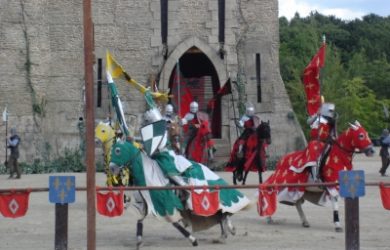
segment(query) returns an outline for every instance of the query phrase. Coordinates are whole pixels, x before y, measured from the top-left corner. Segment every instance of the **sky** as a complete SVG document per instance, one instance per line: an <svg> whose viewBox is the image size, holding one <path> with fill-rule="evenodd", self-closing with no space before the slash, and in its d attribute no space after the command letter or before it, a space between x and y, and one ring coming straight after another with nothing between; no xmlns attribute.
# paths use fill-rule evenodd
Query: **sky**
<svg viewBox="0 0 390 250"><path fill-rule="evenodd" d="M290 20L295 14L297 11L301 17L305 17L309 15L311 11L316 11L326 16L333 15L341 19L346 20L353 20L357 18L361 19L362 16L373 13L385 17L390 16L390 0L279 0L279 17L284 16Z"/></svg>

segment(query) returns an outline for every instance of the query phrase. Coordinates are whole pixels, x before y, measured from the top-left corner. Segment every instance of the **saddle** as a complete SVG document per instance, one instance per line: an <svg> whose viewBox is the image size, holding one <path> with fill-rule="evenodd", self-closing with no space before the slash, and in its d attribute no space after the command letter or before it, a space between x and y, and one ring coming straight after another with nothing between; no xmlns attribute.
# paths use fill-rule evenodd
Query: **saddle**
<svg viewBox="0 0 390 250"><path fill-rule="evenodd" d="M322 174L322 170L329 155L331 144L329 141L325 146L325 147L318 160L319 164L317 166L313 166L310 168L311 172L309 176L308 181L309 184L314 183L322 183L323 181ZM312 186L310 187L306 187L306 190L310 192L323 192L325 188L320 186Z"/></svg>

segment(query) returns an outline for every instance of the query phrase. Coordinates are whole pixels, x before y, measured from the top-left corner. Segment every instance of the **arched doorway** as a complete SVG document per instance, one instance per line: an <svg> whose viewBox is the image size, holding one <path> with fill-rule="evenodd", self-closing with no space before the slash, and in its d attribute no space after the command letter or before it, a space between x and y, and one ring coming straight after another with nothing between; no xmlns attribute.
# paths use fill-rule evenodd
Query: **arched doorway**
<svg viewBox="0 0 390 250"><path fill-rule="evenodd" d="M219 82L218 75L210 59L198 48L194 46L189 49L179 58L178 63L172 71L169 80L170 93L174 96L171 101L177 111L182 115L186 113L189 109L189 103L194 100L199 103L199 110L209 114L210 124L214 138L221 138L221 111L220 98L216 102L213 109L208 108L209 101L212 99L219 89Z"/></svg>

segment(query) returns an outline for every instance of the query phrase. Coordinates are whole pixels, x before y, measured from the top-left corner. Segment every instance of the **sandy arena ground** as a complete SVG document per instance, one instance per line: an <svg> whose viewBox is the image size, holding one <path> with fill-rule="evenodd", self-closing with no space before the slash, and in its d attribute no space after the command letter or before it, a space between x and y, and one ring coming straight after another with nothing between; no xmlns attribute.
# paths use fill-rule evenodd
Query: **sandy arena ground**
<svg viewBox="0 0 390 250"><path fill-rule="evenodd" d="M252 207L231 217L237 229L237 234L228 238L225 244L216 244L215 240L220 236L220 227L216 226L207 231L195 233L200 245L196 249L174 228L170 224L152 217L148 218L144 221L144 242L143 249L168 250L178 249L239 250L261 249L270 250L312 250L345 249L345 233L335 233L332 221L332 212L331 207L321 207L306 203L302 206L312 227L303 229L295 208L279 204L278 209L274 216L275 225L267 225L265 220L257 214L255 203L255 190L243 189L244 193L253 201ZM15 219L0 217L0 250L39 250L54 249L55 205L48 202L48 192L30 193L30 206L26 216ZM390 211L384 210L382 206L378 187L366 187L366 196L360 199L360 245L362 250L390 250ZM127 209L121 217L109 218L96 214L96 249L103 250L116 250L135 249L135 241L136 219L134 211ZM68 250L80 250L87 249L86 200L86 192L77 192L76 197L76 202L69 205ZM0 188L13 188L44 187L48 186L49 175L25 175L19 180L8 180L6 175L0 175ZM366 181L390 181L390 177L380 177L378 173L380 162L377 149L376 157L368 159L361 155L355 156L354 163L355 169L366 171ZM76 174L77 186L85 186L86 180L86 174ZM104 185L104 174L100 173L96 175L96 185ZM341 221L344 228L344 199L340 203L340 211ZM255 174L250 173L247 184L255 184L257 179ZM231 173L217 173L230 182ZM267 171L266 176L271 173Z"/></svg>

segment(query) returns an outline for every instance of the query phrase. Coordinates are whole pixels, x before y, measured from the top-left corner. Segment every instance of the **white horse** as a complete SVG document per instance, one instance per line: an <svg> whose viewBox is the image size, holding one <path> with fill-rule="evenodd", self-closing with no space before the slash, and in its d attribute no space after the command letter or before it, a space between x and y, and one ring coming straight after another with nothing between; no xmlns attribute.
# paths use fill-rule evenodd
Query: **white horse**
<svg viewBox="0 0 390 250"><path fill-rule="evenodd" d="M134 200L137 208L141 212L142 216L137 223L137 249L142 244L143 225L143 219L149 214L151 214L163 217L182 233L196 247L197 241L178 221L183 221L184 225L191 225L194 231L204 230L219 223L221 227L221 243L227 238L227 231L235 235L235 229L230 220L230 215L235 213L247 206L250 202L245 196L236 190L220 190L220 198L219 211L215 215L206 217L195 215L192 211L191 192L184 191L178 194L172 190L145 190L134 193ZM189 161L182 156L177 155L172 151L167 152L162 158L165 159L171 157L175 166L168 171L177 171L177 175L172 175L167 176L164 172L169 164L163 164L160 160L156 161L147 156L144 152L132 143L126 142L117 142L113 147L111 154L111 162L110 169L129 169L133 180L133 184L137 186L156 186L179 185L227 185L227 183L203 165ZM96 129L106 133L112 129L108 124L100 123Z"/></svg>

